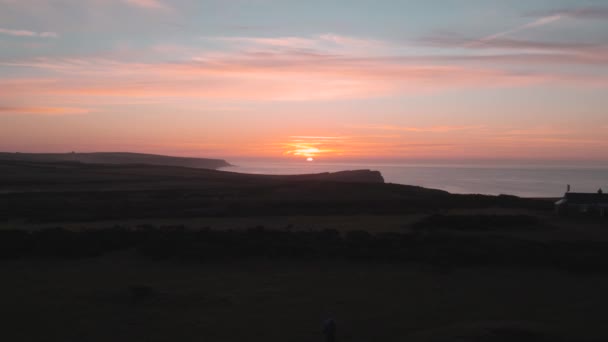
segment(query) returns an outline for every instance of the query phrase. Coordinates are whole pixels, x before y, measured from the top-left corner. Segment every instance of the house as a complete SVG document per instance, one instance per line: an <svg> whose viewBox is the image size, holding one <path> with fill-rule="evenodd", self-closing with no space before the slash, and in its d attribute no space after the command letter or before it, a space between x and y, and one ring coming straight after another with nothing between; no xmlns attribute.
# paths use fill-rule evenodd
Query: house
<svg viewBox="0 0 608 342"><path fill-rule="evenodd" d="M555 207L556 213L562 216L576 215L577 216L593 216L608 217L608 194L604 194L601 190L596 193L577 193L567 192L562 199L555 203Z"/></svg>

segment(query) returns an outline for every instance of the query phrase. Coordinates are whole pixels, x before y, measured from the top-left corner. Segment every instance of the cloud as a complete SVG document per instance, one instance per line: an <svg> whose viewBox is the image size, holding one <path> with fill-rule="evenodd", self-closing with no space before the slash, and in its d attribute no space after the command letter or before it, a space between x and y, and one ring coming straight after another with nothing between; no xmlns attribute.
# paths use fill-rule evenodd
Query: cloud
<svg viewBox="0 0 608 342"><path fill-rule="evenodd" d="M392 156L405 154L409 156L438 153L444 153L452 149L455 145L443 143L436 143L425 141L412 141L404 142L402 137L398 136L367 136L293 136L288 138L285 142L281 142L270 144L267 148L267 152L274 154L280 153L286 156L301 157L332 157L332 158L369 156L380 157Z"/></svg>
<svg viewBox="0 0 608 342"><path fill-rule="evenodd" d="M608 65L608 44L602 44L571 42L534 41L506 38L497 38L482 44L470 44L470 39L452 35L426 37L420 40L423 44L435 47L455 49L463 48L475 51L484 50L496 50L491 53L486 52L453 54L446 54L434 56L426 56L427 60L459 62L484 62L494 64L530 65L569 64L577 64L583 66Z"/></svg>
<svg viewBox="0 0 608 342"><path fill-rule="evenodd" d="M487 44L497 39L530 29L544 26L555 23L567 18L582 19L587 19L608 20L608 7L587 7L585 8L555 10L553 11L537 12L530 13L529 16L540 16L539 18L527 23L504 31L493 34L471 42L467 46L475 46Z"/></svg>
<svg viewBox="0 0 608 342"><path fill-rule="evenodd" d="M482 38L469 43L467 46L473 46L483 45L499 38L503 37L522 31L529 29L543 26L548 25L554 23L563 19L564 17L563 15L558 13L542 17L528 23L497 33Z"/></svg>
<svg viewBox="0 0 608 342"><path fill-rule="evenodd" d="M0 114L7 114L11 115L16 114L35 115L52 116L75 115L84 114L88 114L92 110L84 108L62 107L0 107Z"/></svg>
<svg viewBox="0 0 608 342"><path fill-rule="evenodd" d="M568 136L573 134L573 130L569 129L558 128L548 127L534 127L532 128L518 129L508 130L502 133L502 135L507 136L515 137L534 136L540 136L544 137L549 136Z"/></svg>
<svg viewBox="0 0 608 342"><path fill-rule="evenodd" d="M597 52L591 51L587 52L583 51L579 53L518 53L496 54L464 55L452 55L433 58L436 60L441 60L455 62L467 62L486 63L494 65L498 63L525 66L546 66L552 64L576 64L582 66L603 66L608 65L608 54L602 52L599 49ZM568 73L554 73L556 80L563 79L563 76L568 76ZM570 74L573 80L576 80L576 75ZM594 81L601 81L601 77L598 76ZM591 82L594 78L592 77L587 79Z"/></svg>
<svg viewBox="0 0 608 342"><path fill-rule="evenodd" d="M548 73L501 70L495 67L482 67L476 64L468 66L449 65L453 60L436 61L412 60L396 58L349 58L290 52L257 54L245 53L209 54L187 61L168 63L132 63L98 58L82 59L39 58L30 60L0 62L0 66L42 69L54 75L47 80L9 79L0 80L0 86L5 87L4 96L62 96L134 98L185 98L269 101L320 101L346 99L358 99L434 92L453 89L524 86L551 83L572 86L579 84L605 85L608 80L600 75L582 75L554 72Z"/></svg>
<svg viewBox="0 0 608 342"><path fill-rule="evenodd" d="M425 37L418 40L423 45L434 47L451 49L450 53L422 56L418 56L419 60L449 63L460 63L464 62L473 63L486 63L491 65L546 66L550 64L577 64L581 66L589 66L608 65L608 44L600 43L525 40L502 37L493 39L482 44L470 44L472 39L454 34L447 34L443 33ZM464 52L456 53L453 49L467 49L474 52ZM404 59L413 59L410 57L393 57Z"/></svg>
<svg viewBox="0 0 608 342"><path fill-rule="evenodd" d="M321 41L334 43L335 44L344 46L357 47L363 48L378 47L386 44L382 41L370 39L364 39L347 36L328 33L329 34L323 34L318 37Z"/></svg>
<svg viewBox="0 0 608 342"><path fill-rule="evenodd" d="M302 48L310 48L314 47L317 43L316 39L297 37L272 37L274 38L266 37L218 37L209 39L227 42L241 44L245 44L262 46L271 47L279 47Z"/></svg>
<svg viewBox="0 0 608 342"><path fill-rule="evenodd" d="M338 155L343 153L344 144L350 138L335 136L291 136L287 142L275 144L276 147L281 151L283 155L298 157L316 157L326 155Z"/></svg>
<svg viewBox="0 0 608 342"><path fill-rule="evenodd" d="M44 69L56 74L55 80L43 82L39 80L26 84L7 86L6 96L11 93L17 95L26 93L42 95L126 97L146 97L150 98L169 97L190 97L212 99L234 99L268 101L294 101L372 98L408 93L424 93L456 88L483 87L521 86L555 81L555 76L529 73L515 73L503 70L488 68L425 64L403 64L398 61L370 58L364 59L333 58L305 55L297 56L280 54L259 56L238 54L229 56L213 56L194 61L177 63L126 63L101 59L83 60L39 59L28 61L0 62L0 65Z"/></svg>
<svg viewBox="0 0 608 342"><path fill-rule="evenodd" d="M92 98L114 98L163 101L168 98L190 98L216 100L291 101L320 101L373 98L476 88L522 87L543 84L574 86L606 86L608 79L600 73L590 73L582 68L525 68L531 66L554 64L576 64L582 66L608 65L608 54L604 53L606 47L580 44L526 42L505 38L496 38L477 48L489 46L501 46L507 49L542 47L541 51L498 54L406 55L393 54L383 55L364 54L368 49L358 47L376 45L376 41L330 34L311 37L219 37L221 41L254 47L250 49L207 51L188 46L156 45L147 52L179 59L171 62L131 62L99 57L75 58L43 58L0 60L0 67L10 68L16 76L33 68L48 76L46 80L19 78L0 80L5 97L30 95L35 98L46 96ZM465 39L453 36L428 38L432 44L454 45L462 43ZM335 44L346 49L331 49Z"/></svg>
<svg viewBox="0 0 608 342"><path fill-rule="evenodd" d="M358 128L362 128L375 130L394 131L406 132L425 133L444 133L460 131L467 131L481 129L485 127L481 125L471 126L442 126L420 127L406 126L384 125L366 125L364 126L352 126Z"/></svg>
<svg viewBox="0 0 608 342"><path fill-rule="evenodd" d="M558 16L571 18L578 19L601 20L608 20L608 7L595 6L593 7L576 8L566 9L562 9L550 11L534 12L528 14L528 16L539 16L543 17L552 16Z"/></svg>
<svg viewBox="0 0 608 342"><path fill-rule="evenodd" d="M515 144L524 144L535 143L537 147L540 145L545 144L555 149L557 146L565 146L574 147L577 145L581 147L592 145L596 148L599 147L608 147L608 142L604 139L589 139L589 138L573 136L569 137L553 137L531 136L496 136L491 139L498 141L509 142Z"/></svg>
<svg viewBox="0 0 608 342"><path fill-rule="evenodd" d="M578 52L587 51L591 52L596 49L606 48L606 45L598 44L575 42L536 41L516 39L501 37L488 41L483 44L471 45L471 39L451 34L449 35L437 35L425 37L419 40L423 44L436 47L447 48L491 49L506 50L527 50L550 51L557 51Z"/></svg>
<svg viewBox="0 0 608 342"><path fill-rule="evenodd" d="M59 34L55 32L38 32L26 30L18 30L12 29L0 28L0 34L8 35L12 36L21 37L26 37L49 38L58 38Z"/></svg>
<svg viewBox="0 0 608 342"><path fill-rule="evenodd" d="M153 10L168 10L171 8L159 0L122 0L129 5L136 7Z"/></svg>
<svg viewBox="0 0 608 342"><path fill-rule="evenodd" d="M306 140L310 139L315 140L323 140L321 141L330 140L341 140L349 137L337 136L292 136L289 138L293 139L297 139Z"/></svg>
<svg viewBox="0 0 608 342"><path fill-rule="evenodd" d="M560 144L577 144L582 146L592 144L596 146L608 146L608 140L604 139L601 131L596 128L588 128L583 131L579 128L554 127L548 126L540 126L536 127L513 129L493 132L488 138L501 141L507 141L515 143L547 143L554 147Z"/></svg>
<svg viewBox="0 0 608 342"><path fill-rule="evenodd" d="M328 54L335 54L335 52L348 53L362 52L369 53L371 48L378 49L388 47L387 43L377 40L359 38L329 33L314 36L304 37L289 36L281 37L245 37L241 36L231 37L204 37L204 39L221 41L234 44L241 48L247 48L256 51L274 51L278 50L283 51L298 51L302 52L307 51L311 53L318 53L318 51L324 51Z"/></svg>

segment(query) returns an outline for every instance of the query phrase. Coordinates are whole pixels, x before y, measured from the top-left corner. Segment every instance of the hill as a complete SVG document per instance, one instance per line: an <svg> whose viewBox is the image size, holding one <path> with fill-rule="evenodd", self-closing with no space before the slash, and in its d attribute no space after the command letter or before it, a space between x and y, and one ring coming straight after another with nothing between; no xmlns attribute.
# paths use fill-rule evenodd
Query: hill
<svg viewBox="0 0 608 342"><path fill-rule="evenodd" d="M282 176L278 175L263 175L245 174L206 169L166 165L122 164L87 164L79 162L38 162L0 159L0 193L17 192L51 192L113 191L166 190L185 190L217 188L243 188L253 186L265 186L317 182L360 183L382 184L384 180L380 172L367 170L345 171L333 173Z"/></svg>
<svg viewBox="0 0 608 342"><path fill-rule="evenodd" d="M7 160L33 162L77 162L91 164L137 164L156 165L177 166L210 169L218 169L224 167L230 166L230 164L224 160L218 159L194 158L178 157L159 155L122 152L70 153L14 153L0 152L0 160Z"/></svg>
<svg viewBox="0 0 608 342"><path fill-rule="evenodd" d="M366 170L291 176L257 175L171 166L140 165L90 164L67 162L46 162L0 161L0 220L23 219L31 221L70 221L139 218L234 217L257 216L321 215L396 215L448 208L509 207L527 208L545 206L547 202L530 200L507 196L452 195L444 191L404 185L386 184L379 172Z"/></svg>

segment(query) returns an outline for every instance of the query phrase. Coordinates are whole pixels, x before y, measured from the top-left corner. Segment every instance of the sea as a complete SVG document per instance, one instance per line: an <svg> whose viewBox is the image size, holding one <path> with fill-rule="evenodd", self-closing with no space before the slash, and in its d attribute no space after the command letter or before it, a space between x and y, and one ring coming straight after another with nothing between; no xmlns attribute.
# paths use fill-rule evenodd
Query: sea
<svg viewBox="0 0 608 342"><path fill-rule="evenodd" d="M555 198L562 197L569 184L572 192L596 192L601 188L608 193L608 164L597 164L577 163L569 165L565 163L540 164L520 163L503 164L449 163L411 163L407 162L373 163L306 161L291 161L231 160L232 167L224 168L225 171L254 174L292 175L367 169L380 171L387 183L411 185L443 190L458 194L481 194L494 195L505 194L523 197L544 197Z"/></svg>

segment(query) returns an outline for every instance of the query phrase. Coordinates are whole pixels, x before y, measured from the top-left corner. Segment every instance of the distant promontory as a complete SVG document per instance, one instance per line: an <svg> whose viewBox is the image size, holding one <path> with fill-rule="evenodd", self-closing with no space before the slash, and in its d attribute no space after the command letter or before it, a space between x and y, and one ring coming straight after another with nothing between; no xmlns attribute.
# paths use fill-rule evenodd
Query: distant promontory
<svg viewBox="0 0 608 342"><path fill-rule="evenodd" d="M69 153L16 153L0 152L0 160L8 160L34 162L76 162L90 164L132 164L173 166L208 169L216 169L231 166L227 161L220 159L194 158L186 157L178 157L148 154L121 152Z"/></svg>

